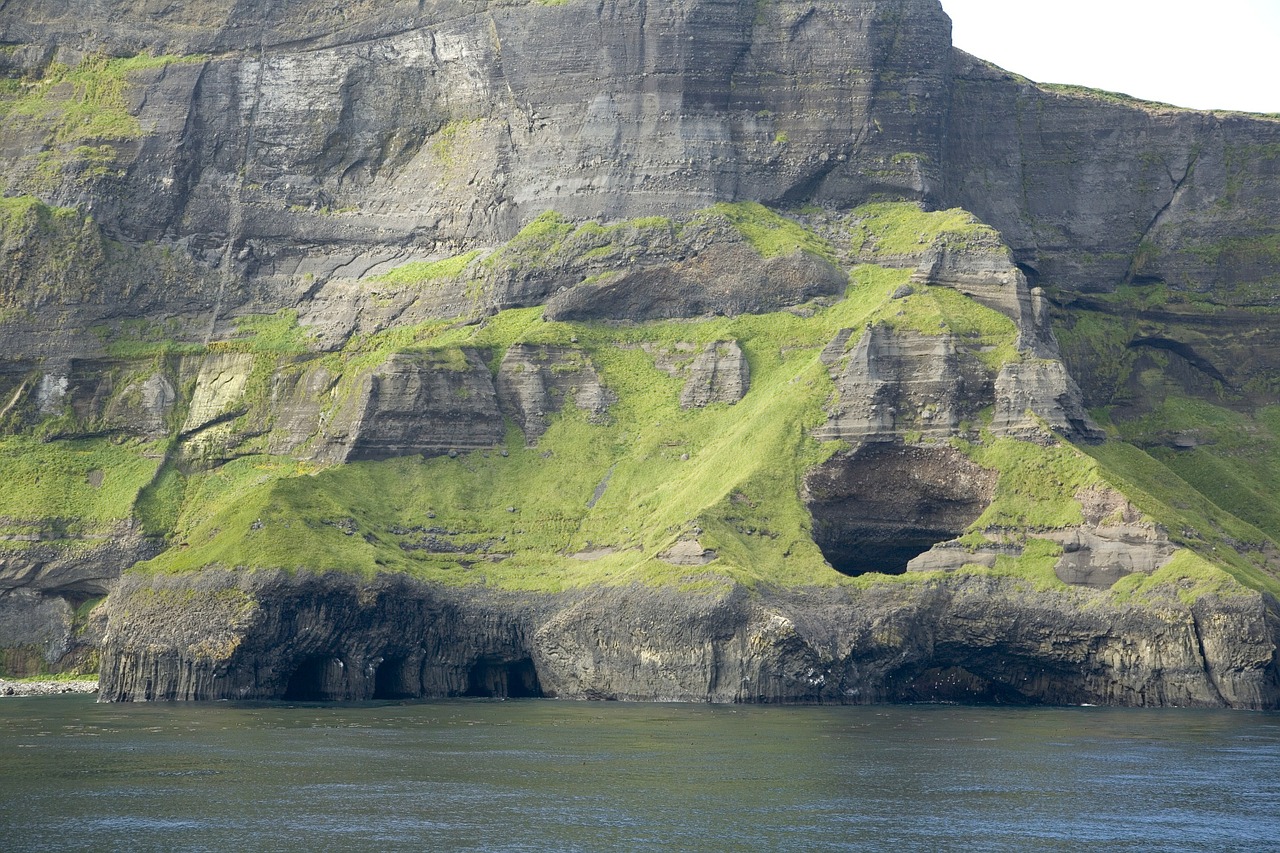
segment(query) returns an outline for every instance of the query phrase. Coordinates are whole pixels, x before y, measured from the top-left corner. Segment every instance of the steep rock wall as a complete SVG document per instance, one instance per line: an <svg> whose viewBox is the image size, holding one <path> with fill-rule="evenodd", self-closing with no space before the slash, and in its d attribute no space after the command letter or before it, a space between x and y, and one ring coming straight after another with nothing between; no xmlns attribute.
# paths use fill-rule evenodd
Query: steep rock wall
<svg viewBox="0 0 1280 853"><path fill-rule="evenodd" d="M999 230L1013 248L1018 261L1045 283L1076 291L1109 291L1124 283L1165 282L1176 289L1201 293L1217 291L1222 299L1259 299L1274 286L1274 261L1280 214L1280 120L1258 116L1194 111L1066 87L1045 89L965 54L957 53L947 134L944 198L972 211Z"/></svg>
<svg viewBox="0 0 1280 853"><path fill-rule="evenodd" d="M1013 579L956 576L920 583L749 592L730 583L702 593L639 585L542 596L435 587L392 576L361 582L348 576L209 573L192 578L128 577L111 600L111 634L103 657L102 698L110 701L162 699L353 699L474 695L721 702L977 701L1259 708L1280 707L1276 656L1280 633L1275 601L1257 594L1183 602L1174 597L1121 604L1096 591L1037 591ZM173 611L172 602L193 595L198 604Z"/></svg>
<svg viewBox="0 0 1280 853"><path fill-rule="evenodd" d="M0 19L0 40L25 46L12 59L33 66L56 52L67 58L95 50L118 56L140 49L212 57L135 78L141 138L119 145L125 176L93 199L133 239L186 235L209 257L221 255L229 239L257 274L295 271L308 243L410 242L420 235L433 244L503 238L542 209L604 219L693 209L717 200L822 198L843 202L881 189L921 196L936 182L949 65L949 21L935 1L755 4L694 0L653 8L635 0L603 4L360 4L331 15L302 2L169 9L152 16L129 1L95 5L87 14L79 4L6 4ZM367 217L339 217L340 227L312 211L356 205ZM18 163L11 175L18 187L27 179Z"/></svg>

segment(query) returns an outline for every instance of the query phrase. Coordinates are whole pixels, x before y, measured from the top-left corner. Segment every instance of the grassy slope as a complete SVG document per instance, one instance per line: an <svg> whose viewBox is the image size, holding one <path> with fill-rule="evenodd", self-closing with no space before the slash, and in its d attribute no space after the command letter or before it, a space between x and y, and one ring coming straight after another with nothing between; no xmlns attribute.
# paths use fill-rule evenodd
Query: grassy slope
<svg viewBox="0 0 1280 853"><path fill-rule="evenodd" d="M438 321L357 338L342 352L314 357L351 376L402 350L435 351L444 362L459 360L461 345L490 351L492 370L512 343L575 345L585 351L618 401L600 425L568 406L533 449L510 424L505 448L426 460L415 457L322 469L284 457L248 456L186 479L167 467L149 487L157 463L138 473L137 486L111 499L109 517L139 516L152 532L168 531L174 547L143 568L174 573L212 565L404 572L452 583L484 582L509 588L556 589L589 583L639 580L696 584L727 575L746 583L869 583L876 578L846 579L827 567L808 533L810 520L797 494L804 471L840 448L809 438L834 390L818 352L843 328L861 330L873 322L928 333L953 333L972 343L992 369L1016 357L1013 323L950 289L915 285L907 298L890 298L909 278L909 271L865 264L853 267L845 300L803 312L631 325L547 323L538 308L505 311L478 325L457 327ZM957 445L981 464L1000 470L996 501L965 539L976 543L992 535L1028 542L1023 559L1002 559L993 571L1052 585L1058 546L1035 538L1035 531L1079 522L1075 492L1104 480L1122 486L1146 512L1173 528L1198 531L1182 539L1205 553L1230 542L1261 541L1263 535L1211 503L1175 509L1169 496L1179 485L1152 475L1160 466L1134 463L1135 448L1114 442L1092 453L989 438ZM738 404L683 411L677 403L682 381L655 367L652 350L728 339L739 340L752 366L751 392ZM987 234L963 212L923 213L909 205L867 205L847 219L849 247L861 258L917 252L932 238L958 242ZM655 219L615 226L575 225L548 214L479 264L559 263L564 253L599 251L619 229L671 231L681 224ZM832 243L756 205L721 206L698 215L725 219L764 256L795 251L835 257ZM210 347L255 352L263 371L311 344L291 312L242 322L237 339ZM708 567L672 567L655 556L681 538L694 537L720 556ZM476 269L474 254L446 263L410 266L396 283L411 288ZM1218 562L1245 584L1268 587L1275 581L1228 547ZM1178 561L1203 586L1228 577L1206 562ZM432 537L475 553L437 553L413 547ZM15 463L0 458L0 476ZM1124 594L1142 591L1130 581Z"/></svg>
<svg viewBox="0 0 1280 853"><path fill-rule="evenodd" d="M654 557L682 537L693 537L720 555L711 569L749 583L833 583L845 580L829 569L808 534L809 517L798 497L803 472L835 451L839 444L820 445L808 436L834 389L818 353L841 330L879 322L932 334L951 332L969 339L993 365L1016 357L1012 321L947 289L917 285L912 296L893 300L890 295L909 280L909 271L862 265L854 268L846 299L815 311L622 326L543 322L539 308L504 311L479 326L452 327L431 323L353 341L346 352L326 357L337 370L371 366L395 349L450 351L461 345L490 351L493 369L512 343L574 345L584 350L618 400L606 424L593 424L570 406L532 449L512 427L505 449L450 458L359 463L296 478L294 462L263 457L238 461L197 479L186 491L174 549L152 563L155 570L180 571L213 564L328 568L368 572L391 569L459 583L479 579L509 587L555 588L593 582L641 579L697 581L704 569L671 566ZM738 404L683 411L677 404L683 381L656 367L651 350L737 339L751 363L751 392ZM613 234L681 228L665 219L609 226L575 225L548 213L482 263L492 266L561 263L563 253L598 252ZM759 205L719 205L696 216L727 222L765 257L801 251L834 258L829 242ZM899 230L908 219L912 238L954 230L955 216L878 205L863 211L857 226ZM511 556L498 561L404 548L425 535L415 528L431 528L454 544ZM442 268L460 275L473 258L458 263L408 266L400 283L433 281ZM575 553L612 551L587 562Z"/></svg>
<svg viewBox="0 0 1280 853"><path fill-rule="evenodd" d="M1090 297L1095 304L1059 317L1057 332L1068 362L1096 400L1112 404L1094 412L1116 441L1089 450L1130 494L1144 494L1144 507L1179 539L1227 566L1248 583L1280 592L1273 576L1277 561L1266 558L1280 540L1280 492L1274 485L1280 477L1280 407L1267 404L1275 398L1275 376L1264 368L1266 358L1250 351L1257 330L1272 327L1276 309L1231 307L1232 293L1186 294L1160 285L1122 286L1110 294ZM1190 370L1172 353L1130 346L1131 340L1156 335L1185 343L1232 376L1233 385L1214 380ZM1223 335L1220 326L1204 321L1230 311L1233 315L1232 332ZM1187 375L1195 376L1196 388L1187 388Z"/></svg>
<svg viewBox="0 0 1280 853"><path fill-rule="evenodd" d="M152 479L160 463L157 447L136 442L116 443L102 439L83 439L48 442L25 436L10 436L0 439L0 477L5 485L0 491L0 535L21 535L44 534L67 535L88 534L108 530L114 523L130 520L139 493Z"/></svg>

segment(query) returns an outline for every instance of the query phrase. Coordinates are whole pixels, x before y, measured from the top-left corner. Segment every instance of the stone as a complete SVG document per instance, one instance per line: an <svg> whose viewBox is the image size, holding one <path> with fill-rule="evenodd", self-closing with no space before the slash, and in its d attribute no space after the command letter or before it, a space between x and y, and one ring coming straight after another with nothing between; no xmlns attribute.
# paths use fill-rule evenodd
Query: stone
<svg viewBox="0 0 1280 853"><path fill-rule="evenodd" d="M723 341L709 344L698 353L688 367L688 379L679 399L682 408L701 408L714 403L736 403L744 397L750 386L750 368L745 355L736 341Z"/></svg>
<svg viewBox="0 0 1280 853"><path fill-rule="evenodd" d="M923 438L954 435L962 420L974 417L991 391L984 367L949 334L927 335L911 331L895 331L879 323L864 332L850 351L835 342L822 354L838 390L838 403L830 409L827 423L813 432L819 440L842 439L861 443L890 442L911 431ZM847 342L852 333L840 335Z"/></svg>
<svg viewBox="0 0 1280 853"><path fill-rule="evenodd" d="M599 376L583 351L573 348L517 344L508 348L499 368L496 383L497 402L503 413L513 418L520 426L530 447L546 431L550 417L559 411L567 401L586 412L590 421L600 423L607 419L609 406L617 399L602 383Z"/></svg>
<svg viewBox="0 0 1280 853"><path fill-rule="evenodd" d="M365 584L350 576L212 571L179 577L127 576L111 601L113 631L104 651L100 697L106 701L196 699L357 699L462 696L543 696L661 701L870 703L890 700L1256 708L1276 707L1280 689L1269 673L1280 636L1280 622L1259 593L1201 597L1190 605L1171 595L1155 608L1134 607L1097 590L1037 591L1015 578L947 575L935 583L808 589L745 588L726 580L697 592L647 584L539 594L429 585L402 576L383 576ZM966 673L967 692L955 693L929 674L952 667ZM175 610L167 603L195 589L204 606Z"/></svg>
<svg viewBox="0 0 1280 853"><path fill-rule="evenodd" d="M1060 361L1037 360L1003 365L995 381L995 411L991 427L993 434L1025 438L1033 438L1044 433L1045 426L1074 439L1089 441L1099 441L1106 436L1085 409L1080 391Z"/></svg>

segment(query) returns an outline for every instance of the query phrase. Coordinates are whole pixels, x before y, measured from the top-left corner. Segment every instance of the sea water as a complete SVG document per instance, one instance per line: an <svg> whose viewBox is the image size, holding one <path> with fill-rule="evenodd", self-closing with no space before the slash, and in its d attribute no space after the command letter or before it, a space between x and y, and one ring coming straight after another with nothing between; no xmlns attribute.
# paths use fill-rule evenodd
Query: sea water
<svg viewBox="0 0 1280 853"><path fill-rule="evenodd" d="M1175 710L977 708L952 706L774 707L598 703L540 700L326 705L240 704L100 705L83 696L0 699L0 851L647 850L1097 850L1280 850L1280 714Z"/></svg>

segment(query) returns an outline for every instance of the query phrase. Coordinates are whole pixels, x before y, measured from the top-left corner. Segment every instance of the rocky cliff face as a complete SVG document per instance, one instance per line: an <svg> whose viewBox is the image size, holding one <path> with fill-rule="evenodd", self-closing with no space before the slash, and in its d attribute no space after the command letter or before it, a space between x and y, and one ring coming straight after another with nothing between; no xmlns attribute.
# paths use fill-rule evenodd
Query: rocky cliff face
<svg viewBox="0 0 1280 853"><path fill-rule="evenodd" d="M948 20L936 0L614 3L359 2L327 10L302 2L181 4L12 2L0 6L0 439L0 633L10 670L87 666L105 615L104 699L526 695L715 701L961 700L1276 707L1280 516L1269 482L1280 470L1273 293L1280 223L1280 121L1197 112L1023 80L951 49Z"/></svg>
<svg viewBox="0 0 1280 853"><path fill-rule="evenodd" d="M1175 597L1146 605L1122 604L1097 591L1034 591L1011 579L954 576L916 584L878 583L859 590L748 590L729 584L694 592L623 586L578 593L519 595L426 586L396 577L361 585L348 577L237 576L224 572L180 579L130 577L111 600L112 641L103 662L103 698L111 700L222 699L343 699L474 696L737 702L975 701L1262 708L1276 706L1275 616L1257 594L1185 604ZM173 610L173 602L189 596L202 603Z"/></svg>

